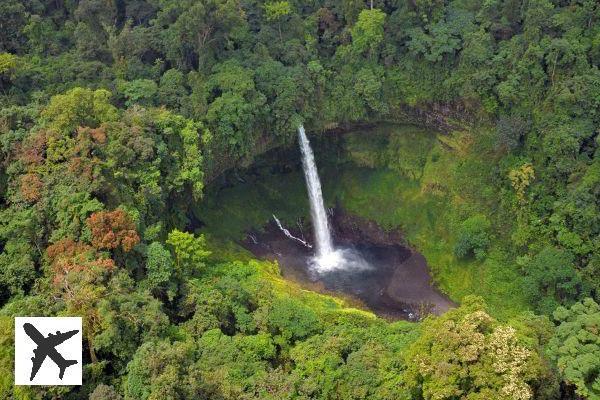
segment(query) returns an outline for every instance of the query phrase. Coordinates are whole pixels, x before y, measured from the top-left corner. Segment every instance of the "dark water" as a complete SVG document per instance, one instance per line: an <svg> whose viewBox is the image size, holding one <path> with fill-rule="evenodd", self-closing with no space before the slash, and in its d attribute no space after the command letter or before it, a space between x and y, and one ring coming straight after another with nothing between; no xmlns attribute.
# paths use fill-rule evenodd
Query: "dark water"
<svg viewBox="0 0 600 400"><path fill-rule="evenodd" d="M310 289L326 293L333 293L345 295L358 304L371 310L380 316L390 319L418 320L430 313L441 314L454 305L451 301L437 291L432 285L425 259L419 254L401 245L380 245L364 242L354 243L353 247L370 265L371 269L350 271L340 270L322 274L314 273L310 267L310 260L313 254L312 250L286 237L275 224L269 224L263 233L253 233L243 242L244 246L260 259L276 260L279 264L282 274L286 278L297 282Z"/></svg>

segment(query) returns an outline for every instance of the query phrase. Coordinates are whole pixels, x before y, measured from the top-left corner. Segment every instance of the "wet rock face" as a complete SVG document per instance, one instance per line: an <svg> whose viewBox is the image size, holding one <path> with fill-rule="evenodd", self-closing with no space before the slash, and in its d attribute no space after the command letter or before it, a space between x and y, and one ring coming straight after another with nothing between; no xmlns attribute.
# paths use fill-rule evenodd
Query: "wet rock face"
<svg viewBox="0 0 600 400"><path fill-rule="evenodd" d="M407 245L405 238L400 230L386 230L373 221L345 212L341 207L336 207L330 216L332 228L337 242L344 244L361 243L366 243L379 246L395 246L399 245L403 246Z"/></svg>

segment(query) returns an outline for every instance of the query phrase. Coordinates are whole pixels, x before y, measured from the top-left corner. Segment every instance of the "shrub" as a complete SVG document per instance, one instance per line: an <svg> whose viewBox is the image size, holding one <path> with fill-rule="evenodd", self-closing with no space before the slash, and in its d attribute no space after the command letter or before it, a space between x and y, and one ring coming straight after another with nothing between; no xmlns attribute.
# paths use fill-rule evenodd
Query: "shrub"
<svg viewBox="0 0 600 400"><path fill-rule="evenodd" d="M478 214L468 218L461 225L458 235L458 239L454 249L455 255L460 258L474 257L478 260L484 259L487 255L486 251L490 241L490 237L489 230L491 225L488 219L483 215Z"/></svg>
<svg viewBox="0 0 600 400"><path fill-rule="evenodd" d="M158 86L154 81L146 79L138 79L128 82L119 82L118 87L119 92L121 92L126 99L125 104L128 108L134 104L139 104L145 106L150 106L154 105L158 91Z"/></svg>
<svg viewBox="0 0 600 400"><path fill-rule="evenodd" d="M285 298L274 300L268 318L269 328L273 334L278 335L286 342L293 342L297 340L302 340L317 333L322 328L316 314L312 310L296 300Z"/></svg>

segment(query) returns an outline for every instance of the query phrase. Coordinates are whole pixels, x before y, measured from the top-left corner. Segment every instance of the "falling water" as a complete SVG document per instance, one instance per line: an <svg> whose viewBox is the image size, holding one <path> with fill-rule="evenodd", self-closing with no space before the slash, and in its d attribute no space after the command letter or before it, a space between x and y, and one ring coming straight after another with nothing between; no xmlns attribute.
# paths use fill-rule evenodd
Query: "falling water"
<svg viewBox="0 0 600 400"><path fill-rule="evenodd" d="M330 254L334 251L332 240L323 199L320 181L313 154L309 141L305 133L304 127L301 124L298 129L299 135L299 140L302 156L302 162L306 181L309 195L311 215L313 223L315 236L317 255L319 257L323 257Z"/></svg>
<svg viewBox="0 0 600 400"><path fill-rule="evenodd" d="M370 268L368 264L359 254L350 249L334 248L333 243L323 199L320 181L313 154L310 144L305 132L304 128L301 124L298 128L300 148L302 155L302 162L309 195L310 207L315 237L316 247L316 254L312 261L312 267L316 272L321 273L342 269L365 269Z"/></svg>

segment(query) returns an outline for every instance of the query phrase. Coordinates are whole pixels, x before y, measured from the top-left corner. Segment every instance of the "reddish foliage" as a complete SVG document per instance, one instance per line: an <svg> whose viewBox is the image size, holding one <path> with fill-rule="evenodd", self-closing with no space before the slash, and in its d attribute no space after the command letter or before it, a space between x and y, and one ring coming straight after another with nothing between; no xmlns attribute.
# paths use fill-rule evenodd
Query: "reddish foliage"
<svg viewBox="0 0 600 400"><path fill-rule="evenodd" d="M25 201L33 203L36 202L40 199L42 190L44 185L38 174L34 173L29 173L22 176L20 180L20 190L21 194Z"/></svg>
<svg viewBox="0 0 600 400"><path fill-rule="evenodd" d="M68 274L72 272L83 272L97 270L112 270L115 266L114 261L110 259L99 257L94 248L84 243L76 242L71 239L63 239L51 245L45 250L52 267L54 274L54 283L58 285L64 282Z"/></svg>
<svg viewBox="0 0 600 400"><path fill-rule="evenodd" d="M105 131L103 127L98 127L100 128L91 129L90 128L89 133L93 141L100 144L104 144L106 142L107 136Z"/></svg>
<svg viewBox="0 0 600 400"><path fill-rule="evenodd" d="M90 185L97 177L97 170L94 168L100 163L95 159L91 160L86 158L78 157L72 157L68 165L68 170L81 181L85 180Z"/></svg>
<svg viewBox="0 0 600 400"><path fill-rule="evenodd" d="M77 130L76 140L77 138L77 146L79 149L84 148L90 150L95 144L105 144L107 137L104 127L95 128L83 127L79 127Z"/></svg>
<svg viewBox="0 0 600 400"><path fill-rule="evenodd" d="M103 127L93 129L88 127L79 127L77 130L76 143L73 149L73 157L70 158L68 165L68 170L76 176L87 181L90 184L98 178L100 161L94 154L94 150L100 145L105 143L107 137Z"/></svg>
<svg viewBox="0 0 600 400"><path fill-rule="evenodd" d="M92 252L94 248L84 243L76 242L71 239L63 239L53 244L48 246L46 250L48 257L51 263L55 261L60 258L74 258L81 255Z"/></svg>
<svg viewBox="0 0 600 400"><path fill-rule="evenodd" d="M140 240L135 228L133 221L125 211L117 209L113 211L102 211L94 213L88 218L86 222L92 233L92 245L98 249L112 249L116 248L120 245L126 252L130 251Z"/></svg>
<svg viewBox="0 0 600 400"><path fill-rule="evenodd" d="M47 142L47 136L45 131L40 131L29 137L22 143L18 152L18 158L28 167L42 164L44 162Z"/></svg>

